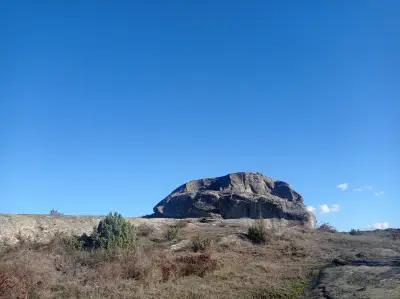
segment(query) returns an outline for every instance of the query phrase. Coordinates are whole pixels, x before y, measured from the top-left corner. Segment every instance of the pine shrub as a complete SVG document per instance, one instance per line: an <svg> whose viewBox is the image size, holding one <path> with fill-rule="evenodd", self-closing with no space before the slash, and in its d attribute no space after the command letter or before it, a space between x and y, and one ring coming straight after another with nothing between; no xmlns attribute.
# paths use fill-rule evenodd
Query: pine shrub
<svg viewBox="0 0 400 299"><path fill-rule="evenodd" d="M131 224L118 213L109 213L98 225L93 231L91 235L83 234L79 239L83 247L83 248L92 250L95 249L101 249L110 250L126 248L131 248L136 245L137 237L136 231L135 227Z"/></svg>

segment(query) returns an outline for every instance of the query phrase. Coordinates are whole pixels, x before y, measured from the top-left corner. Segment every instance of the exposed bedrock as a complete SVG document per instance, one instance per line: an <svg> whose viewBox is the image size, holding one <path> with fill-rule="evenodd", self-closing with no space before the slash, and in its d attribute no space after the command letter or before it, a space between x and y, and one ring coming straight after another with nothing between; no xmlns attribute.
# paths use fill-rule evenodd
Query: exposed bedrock
<svg viewBox="0 0 400 299"><path fill-rule="evenodd" d="M224 218L262 218L266 219L273 218L292 220L311 228L315 226L315 218L313 214L306 210L302 196L291 188L287 183L280 181L276 181L259 173L245 172L239 172L220 177L194 180L184 184L176 189L153 208L154 212L153 217L182 218L199 217L206 217L218 215Z"/></svg>

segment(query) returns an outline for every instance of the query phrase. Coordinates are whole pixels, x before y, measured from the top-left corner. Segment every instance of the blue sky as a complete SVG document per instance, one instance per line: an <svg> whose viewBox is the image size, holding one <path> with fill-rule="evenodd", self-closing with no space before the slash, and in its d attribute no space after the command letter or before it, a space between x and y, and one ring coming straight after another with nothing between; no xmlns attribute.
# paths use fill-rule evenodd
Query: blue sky
<svg viewBox="0 0 400 299"><path fill-rule="evenodd" d="M399 152L400 78L400 5L398 1L359 1L43 1L0 1L0 213L47 213L52 207L68 214L103 214L114 209L127 216L143 215L151 212L153 206L177 186L191 179L223 175L235 171L258 171L277 179L288 181L305 199L306 204L315 208L319 222L327 221L340 229L399 226L400 162Z"/></svg>

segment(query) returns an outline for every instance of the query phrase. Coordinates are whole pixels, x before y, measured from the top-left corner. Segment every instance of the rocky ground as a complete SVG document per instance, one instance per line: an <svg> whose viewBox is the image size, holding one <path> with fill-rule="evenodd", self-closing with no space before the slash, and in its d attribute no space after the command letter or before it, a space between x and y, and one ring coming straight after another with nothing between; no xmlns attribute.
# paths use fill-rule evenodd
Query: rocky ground
<svg viewBox="0 0 400 299"><path fill-rule="evenodd" d="M247 229L254 221L249 219L188 219L184 220L131 218L137 228L139 237L138 246L133 250L120 252L114 256L101 252L92 253L72 250L65 235L55 234L56 228L63 223L71 223L70 233L87 232L99 221L96 217L71 218L65 217L36 216L36 223L35 216L19 216L27 226L21 227L26 232L18 237L19 242L12 245L3 244L0 256L0 297L5 298L400 298L400 230L391 230L368 232L357 232L354 236L347 233L332 233L306 229L299 227L269 222L268 238L266 244L254 244L246 237ZM12 219L14 227L8 222L8 229L18 227L16 219ZM36 239L27 236L40 237L40 231L48 237ZM6 219L3 214L2 225L4 235Z"/></svg>

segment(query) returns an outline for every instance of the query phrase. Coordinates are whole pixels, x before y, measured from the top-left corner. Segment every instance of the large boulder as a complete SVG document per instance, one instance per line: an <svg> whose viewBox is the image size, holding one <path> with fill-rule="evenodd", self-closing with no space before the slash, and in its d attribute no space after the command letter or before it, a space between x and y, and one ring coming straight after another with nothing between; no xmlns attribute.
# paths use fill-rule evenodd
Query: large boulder
<svg viewBox="0 0 400 299"><path fill-rule="evenodd" d="M302 196L292 189L287 183L280 181L276 181L259 173L243 172L239 172L220 177L194 180L184 184L176 189L153 208L154 212L153 217L180 218L207 217L215 215L219 215L225 218L262 218L266 219L273 218L292 220L296 221L306 226L311 227L315 227L315 219L314 215L306 210Z"/></svg>

